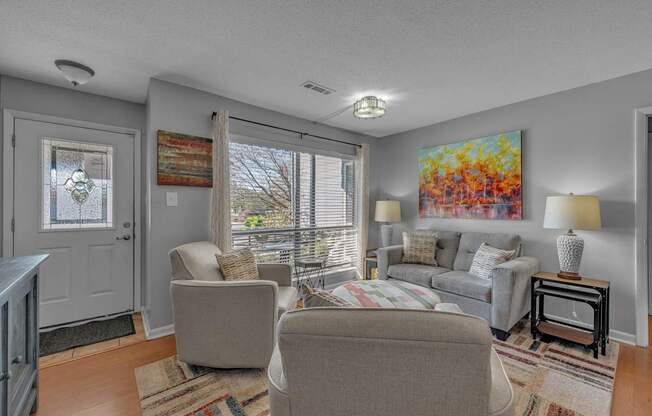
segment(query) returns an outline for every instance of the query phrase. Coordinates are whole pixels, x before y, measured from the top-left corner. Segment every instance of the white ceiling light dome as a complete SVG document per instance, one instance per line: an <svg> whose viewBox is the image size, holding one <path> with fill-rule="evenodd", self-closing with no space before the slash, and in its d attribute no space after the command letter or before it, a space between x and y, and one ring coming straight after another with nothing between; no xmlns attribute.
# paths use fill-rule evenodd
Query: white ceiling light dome
<svg viewBox="0 0 652 416"><path fill-rule="evenodd" d="M82 85L86 84L95 74L94 70L82 64L73 61L67 60L55 60L55 66L61 71L65 78L75 86Z"/></svg>
<svg viewBox="0 0 652 416"><path fill-rule="evenodd" d="M370 119L379 118L384 116L386 112L386 104L384 100L375 96L366 96L356 101L353 105L353 113L354 117L361 119Z"/></svg>

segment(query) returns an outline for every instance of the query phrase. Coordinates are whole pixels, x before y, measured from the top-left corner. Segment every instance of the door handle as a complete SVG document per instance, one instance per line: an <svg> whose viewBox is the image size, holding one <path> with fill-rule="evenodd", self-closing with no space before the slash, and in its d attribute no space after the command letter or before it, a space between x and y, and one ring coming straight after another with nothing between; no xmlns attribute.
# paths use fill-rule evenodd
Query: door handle
<svg viewBox="0 0 652 416"><path fill-rule="evenodd" d="M6 381L10 379L12 374L11 373L10 371L6 371L8 372L0 373L0 382Z"/></svg>
<svg viewBox="0 0 652 416"><path fill-rule="evenodd" d="M12 364L18 364L22 362L23 361L23 357L22 355L18 355L12 359Z"/></svg>
<svg viewBox="0 0 652 416"><path fill-rule="evenodd" d="M127 234L124 234L126 235L116 237L116 240L123 240L127 241L131 239L131 236Z"/></svg>

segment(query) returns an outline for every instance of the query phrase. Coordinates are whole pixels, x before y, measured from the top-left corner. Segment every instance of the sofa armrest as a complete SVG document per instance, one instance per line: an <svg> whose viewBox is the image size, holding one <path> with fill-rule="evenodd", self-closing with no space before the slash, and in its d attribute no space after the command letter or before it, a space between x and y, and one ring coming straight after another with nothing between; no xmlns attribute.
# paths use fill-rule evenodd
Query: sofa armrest
<svg viewBox="0 0 652 416"><path fill-rule="evenodd" d="M286 264L278 263L263 263L257 265L260 279L265 280L275 281L279 286L292 286L291 271L290 265Z"/></svg>
<svg viewBox="0 0 652 416"><path fill-rule="evenodd" d="M533 257L527 257L523 256L501 264L494 268L491 275L492 281L492 327L508 332L516 322L518 322L529 311L530 307L529 288L531 276L540 270L539 260Z"/></svg>
<svg viewBox="0 0 652 416"><path fill-rule="evenodd" d="M389 266L393 264L397 264L401 263L403 251L403 245L395 245L377 249L377 258L378 278L384 280L388 278L387 273Z"/></svg>
<svg viewBox="0 0 652 416"><path fill-rule="evenodd" d="M277 282L265 280L219 281L173 280L170 284L170 292L178 356L180 360L193 364L217 368L265 368L268 364L274 347L277 317L278 287Z"/></svg>

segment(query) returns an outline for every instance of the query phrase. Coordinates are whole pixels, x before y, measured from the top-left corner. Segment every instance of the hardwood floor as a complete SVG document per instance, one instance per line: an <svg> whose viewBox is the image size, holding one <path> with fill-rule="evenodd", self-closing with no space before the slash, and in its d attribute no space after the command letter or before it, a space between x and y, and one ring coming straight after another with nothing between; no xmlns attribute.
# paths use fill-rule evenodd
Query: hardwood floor
<svg viewBox="0 0 652 416"><path fill-rule="evenodd" d="M618 416L622 415L635 416L652 415L652 347L642 348L621 344L615 383L614 398L612 409L612 416ZM652 316L648 321L648 330L650 342L647 344L652 346Z"/></svg>
<svg viewBox="0 0 652 416"><path fill-rule="evenodd" d="M114 350L82 358L42 369L40 373L40 395L38 416L135 416L140 415L139 403L134 375L134 369L145 364L159 360L175 353L175 344L173 335L155 340L142 342ZM612 415L642 416L652 414L652 350L622 344L616 377ZM649 321L650 333L652 335L652 317Z"/></svg>
<svg viewBox="0 0 652 416"><path fill-rule="evenodd" d="M175 343L173 335L163 338L139 343L42 369L39 376L40 391L38 416L140 416L140 409L136 384L134 376L134 369L143 365L175 354Z"/></svg>

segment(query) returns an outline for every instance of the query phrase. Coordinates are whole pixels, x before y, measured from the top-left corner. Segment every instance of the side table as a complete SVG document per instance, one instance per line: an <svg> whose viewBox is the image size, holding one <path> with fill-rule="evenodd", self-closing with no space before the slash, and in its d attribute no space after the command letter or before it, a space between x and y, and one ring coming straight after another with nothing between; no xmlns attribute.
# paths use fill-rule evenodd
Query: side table
<svg viewBox="0 0 652 416"><path fill-rule="evenodd" d="M593 349L594 358L598 358L598 352L601 348L602 355L606 355L606 345L609 341L609 301L610 283L604 280L585 278L578 280L571 280L558 277L556 273L538 272L531 277L531 329L532 335L535 340L537 334L550 336L574 342ZM544 305L544 297L547 296L586 303L594 310L593 328L589 329L545 316Z"/></svg>
<svg viewBox="0 0 652 416"><path fill-rule="evenodd" d="M307 284L312 288L319 288L324 289L325 285L325 275L326 259L314 258L303 258L295 261L295 272L297 283L297 287L301 287L302 284Z"/></svg>
<svg viewBox="0 0 652 416"><path fill-rule="evenodd" d="M372 264L373 265L377 266L377 254L375 250L369 250L366 255L364 260L365 262L364 276L362 277L366 280L371 280L372 278L371 272L372 268Z"/></svg>

